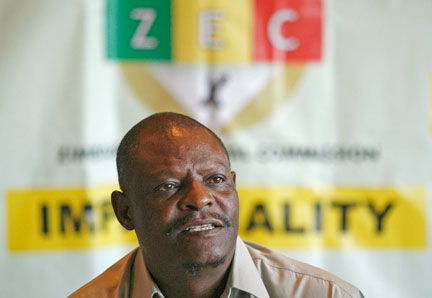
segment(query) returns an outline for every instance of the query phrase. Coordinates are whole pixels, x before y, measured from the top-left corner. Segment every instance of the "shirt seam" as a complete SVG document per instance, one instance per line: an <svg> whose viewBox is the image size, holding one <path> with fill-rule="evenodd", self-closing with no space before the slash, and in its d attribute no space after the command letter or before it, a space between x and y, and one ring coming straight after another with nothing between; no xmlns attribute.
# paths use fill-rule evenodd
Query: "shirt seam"
<svg viewBox="0 0 432 298"><path fill-rule="evenodd" d="M269 263L264 259L259 257L252 257L253 260L260 260L267 265L277 269L284 270L292 272L296 274L298 274L311 277L315 279L317 279L325 281L329 283L333 283L336 285L350 297L354 298L355 297L351 294L343 287L336 281L328 280L324 278L312 275L313 274L304 273L295 271L295 270L289 268L279 267Z"/></svg>

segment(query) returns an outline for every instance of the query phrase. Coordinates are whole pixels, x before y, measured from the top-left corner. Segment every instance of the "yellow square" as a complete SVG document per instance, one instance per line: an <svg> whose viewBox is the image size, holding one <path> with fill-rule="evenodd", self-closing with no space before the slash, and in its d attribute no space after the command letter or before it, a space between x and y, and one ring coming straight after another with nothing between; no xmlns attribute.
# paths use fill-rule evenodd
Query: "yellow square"
<svg viewBox="0 0 432 298"><path fill-rule="evenodd" d="M172 22L173 42L173 53L174 61L180 62L235 63L245 63L250 61L252 57L252 0L221 0L217 1L213 0L194 0L188 1L174 0L172 3L173 24Z"/></svg>

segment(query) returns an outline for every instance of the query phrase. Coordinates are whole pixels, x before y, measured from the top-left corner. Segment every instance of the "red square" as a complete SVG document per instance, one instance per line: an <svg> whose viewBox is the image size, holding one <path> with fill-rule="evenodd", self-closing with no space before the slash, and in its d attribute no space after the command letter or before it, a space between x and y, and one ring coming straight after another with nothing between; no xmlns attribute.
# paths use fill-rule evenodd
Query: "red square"
<svg viewBox="0 0 432 298"><path fill-rule="evenodd" d="M322 5L321 0L255 0L254 25L254 61L301 61L320 60L322 49Z"/></svg>

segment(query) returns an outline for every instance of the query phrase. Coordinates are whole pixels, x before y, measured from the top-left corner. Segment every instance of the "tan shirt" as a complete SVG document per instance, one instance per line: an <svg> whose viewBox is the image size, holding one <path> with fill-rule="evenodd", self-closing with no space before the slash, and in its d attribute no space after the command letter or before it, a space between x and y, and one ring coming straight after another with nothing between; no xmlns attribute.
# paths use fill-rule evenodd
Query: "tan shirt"
<svg viewBox="0 0 432 298"><path fill-rule="evenodd" d="M362 294L358 289L330 273L312 266L296 261L258 244L242 240L238 237L232 267L225 290L221 297L238 298L256 298L303 297L312 298L316 297L363 298ZM72 294L69 298L89 297L114 298L154 298L165 297L151 278L147 270L141 253L138 247L99 276Z"/></svg>

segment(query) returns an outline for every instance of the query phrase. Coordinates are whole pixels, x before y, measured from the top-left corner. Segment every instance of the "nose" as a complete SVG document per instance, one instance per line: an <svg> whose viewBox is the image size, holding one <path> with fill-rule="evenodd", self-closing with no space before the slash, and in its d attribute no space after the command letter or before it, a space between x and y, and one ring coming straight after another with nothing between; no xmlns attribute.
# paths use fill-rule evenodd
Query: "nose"
<svg viewBox="0 0 432 298"><path fill-rule="evenodd" d="M198 211L204 208L213 204L213 198L211 194L201 182L195 180L190 182L182 198L179 202L179 208L182 210L187 210Z"/></svg>

